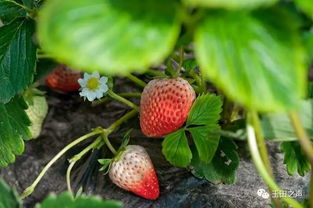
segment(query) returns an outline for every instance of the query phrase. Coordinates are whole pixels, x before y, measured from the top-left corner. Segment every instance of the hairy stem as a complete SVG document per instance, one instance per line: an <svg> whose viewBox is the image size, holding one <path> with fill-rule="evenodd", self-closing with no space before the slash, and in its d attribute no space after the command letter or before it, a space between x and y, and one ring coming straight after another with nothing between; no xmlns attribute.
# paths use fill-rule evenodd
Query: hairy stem
<svg viewBox="0 0 313 208"><path fill-rule="evenodd" d="M125 98L139 98L141 97L141 93L137 92L127 92L125 93L117 93L117 95L118 95ZM104 98L92 102L92 106L97 106L97 105L105 103L111 100L111 98L109 97L104 97Z"/></svg>
<svg viewBox="0 0 313 208"><path fill-rule="evenodd" d="M138 111L139 111L139 107L130 101L119 95L115 93L111 90L109 90L108 93L108 95L112 98L121 102Z"/></svg>
<svg viewBox="0 0 313 208"><path fill-rule="evenodd" d="M310 183L309 200L309 204L311 208L313 208L313 162L313 149L312 144L308 135L304 127L303 126L302 122L298 113L294 111L290 111L292 112L289 112L289 117L290 119L296 134L297 134L298 140L300 145L306 156L310 162L311 166L311 178Z"/></svg>
<svg viewBox="0 0 313 208"><path fill-rule="evenodd" d="M255 134L255 131L253 127L250 123L248 123L247 128L248 143L250 152L251 155L254 163L260 175L268 186L274 191L278 192L282 191L272 178L270 174L267 170L264 164L259 152ZM283 197L284 198L280 198L290 205L295 208L303 208L303 207L300 203L295 200L291 198Z"/></svg>
<svg viewBox="0 0 313 208"><path fill-rule="evenodd" d="M135 83L139 86L144 88L144 87L148 84L137 77L131 74L128 74L127 77L128 79Z"/></svg>
<svg viewBox="0 0 313 208"><path fill-rule="evenodd" d="M179 71L181 71L183 66L184 56L184 48L182 47L180 47L179 52Z"/></svg>
<svg viewBox="0 0 313 208"><path fill-rule="evenodd" d="M22 199L28 196L33 192L35 188L48 170L54 163L70 149L81 142L89 138L103 132L98 129L95 129L94 131L83 136L75 140L62 149L51 161L45 166L38 176L32 184L32 185L25 189L25 190L21 196L20 196Z"/></svg>
<svg viewBox="0 0 313 208"><path fill-rule="evenodd" d="M167 76L163 73L159 71L151 69L148 69L146 72L146 74L157 77L165 77Z"/></svg>
<svg viewBox="0 0 313 208"><path fill-rule="evenodd" d="M71 186L71 171L74 166L76 162L75 160L75 162L71 162L68 167L67 169L66 176L67 187L69 192L70 192L73 197L74 197L74 196Z"/></svg>
<svg viewBox="0 0 313 208"><path fill-rule="evenodd" d="M107 131L107 135L109 135L111 133L118 127L123 123L138 114L138 111L134 109L124 115L119 119L112 124L111 126L106 129Z"/></svg>
<svg viewBox="0 0 313 208"><path fill-rule="evenodd" d="M109 140L107 135L104 135L102 138L105 143L109 149L113 154L114 155L118 154L117 153L116 149L115 149Z"/></svg>

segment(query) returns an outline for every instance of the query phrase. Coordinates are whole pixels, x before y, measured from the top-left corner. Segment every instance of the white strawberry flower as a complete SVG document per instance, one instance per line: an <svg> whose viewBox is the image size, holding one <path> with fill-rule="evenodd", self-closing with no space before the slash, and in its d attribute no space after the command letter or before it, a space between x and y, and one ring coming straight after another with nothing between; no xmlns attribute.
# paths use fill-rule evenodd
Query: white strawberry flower
<svg viewBox="0 0 313 208"><path fill-rule="evenodd" d="M93 72L92 74L84 73L84 77L83 78L78 80L79 85L80 83L81 89L80 96L86 98L90 101L94 101L93 100L102 98L107 91L108 91L108 87L107 84L108 78L103 76L100 76L98 72Z"/></svg>

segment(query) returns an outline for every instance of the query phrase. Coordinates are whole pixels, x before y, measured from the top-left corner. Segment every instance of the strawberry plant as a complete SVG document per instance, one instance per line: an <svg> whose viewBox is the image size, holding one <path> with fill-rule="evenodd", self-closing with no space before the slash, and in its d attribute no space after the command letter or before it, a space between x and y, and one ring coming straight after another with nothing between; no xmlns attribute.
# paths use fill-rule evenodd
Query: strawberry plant
<svg viewBox="0 0 313 208"><path fill-rule="evenodd" d="M103 202L93 197L87 198L80 195L86 190L72 187L73 176L71 171L79 168L83 158L95 151L109 150L96 158L101 172L120 188L150 200L157 200L164 190L159 185L158 170L148 153L140 144L128 144L134 136L132 129L139 130L151 142L158 141L163 157L173 166L186 169L196 177L214 183L235 184L240 159L238 143L244 143L260 176L268 187L273 206L313 207L313 180L308 186L310 190L304 202L288 196L274 197L276 193L283 190L276 181L266 143L277 143L284 156L283 162L289 175L298 174L302 176L312 172L313 158L313 148L311 139L313 135L313 88L310 70L313 56L313 2L306 0L148 0L78 0L74 1L52 0L0 0L0 167L4 168L14 162L17 156L23 153L29 139L39 139L49 108L45 91L60 93L65 100L70 98L69 94L78 97L91 108L100 105L108 109L108 102L115 100L124 105L127 111L108 126L91 126L84 134L65 145L45 166L28 188L18 197L1 181L0 191L7 199L0 198L0 207L19 207L19 198L25 198L32 194L49 169L62 157L66 155L69 162L65 175L68 192L57 197L51 196L35 207L121 207L117 202ZM128 79L138 91L120 90L118 83ZM87 143L80 151L74 151L78 145ZM112 142L116 133L123 139Z"/></svg>

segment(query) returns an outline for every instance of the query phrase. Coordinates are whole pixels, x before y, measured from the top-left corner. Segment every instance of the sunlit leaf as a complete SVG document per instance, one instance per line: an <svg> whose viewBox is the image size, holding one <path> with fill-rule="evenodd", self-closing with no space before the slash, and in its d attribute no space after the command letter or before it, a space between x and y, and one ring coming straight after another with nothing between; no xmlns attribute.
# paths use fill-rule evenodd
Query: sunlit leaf
<svg viewBox="0 0 313 208"><path fill-rule="evenodd" d="M305 97L306 87L306 67L304 55L304 51L300 44L300 39L299 35L296 31L296 25L290 15L286 11L275 10L274 16L271 10L251 13L243 11L232 12L230 11L223 11L211 12L200 25L195 34L195 45L196 55L203 73L207 77L230 98L248 108L252 108L261 111L280 111L298 107L301 98ZM282 23L281 18L288 24Z"/></svg>
<svg viewBox="0 0 313 208"><path fill-rule="evenodd" d="M144 1L136 0L78 0L74 1L54 0L47 1L39 16L38 35L42 45L43 49L55 58L76 68L85 71L90 72L95 70L106 74L126 74L132 71L144 71L148 66L160 63L172 50L178 37L180 29L180 14L175 0L148 0Z"/></svg>

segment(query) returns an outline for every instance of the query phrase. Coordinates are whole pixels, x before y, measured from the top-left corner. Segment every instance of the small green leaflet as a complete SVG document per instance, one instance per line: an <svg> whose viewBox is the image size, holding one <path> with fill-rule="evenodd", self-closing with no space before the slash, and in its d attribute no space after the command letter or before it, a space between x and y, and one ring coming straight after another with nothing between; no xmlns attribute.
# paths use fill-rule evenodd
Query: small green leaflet
<svg viewBox="0 0 313 208"><path fill-rule="evenodd" d="M0 180L0 208L20 208L22 207L20 201L18 197L18 195L14 189L12 190L1 178Z"/></svg>
<svg viewBox="0 0 313 208"><path fill-rule="evenodd" d="M110 165L112 161L112 159L99 159L98 162L102 165L101 169L98 170L100 171L104 171L105 173L106 174L109 169Z"/></svg>
<svg viewBox="0 0 313 208"><path fill-rule="evenodd" d="M222 102L219 96L212 94L203 94L196 99L189 114L186 125L187 126L175 132L166 136L162 144L162 151L167 160L172 164L179 167L185 167L189 165L192 157L192 154L188 142L186 135L186 131L191 134L194 141L196 145L200 158L203 162L208 163L212 160L218 145L220 136L220 126L218 125L218 121L220 118L220 114L222 110Z"/></svg>
<svg viewBox="0 0 313 208"><path fill-rule="evenodd" d="M0 167L3 167L15 161L15 155L21 154L24 150L24 144L23 139L28 139L32 136L27 126L30 126L30 121L25 112L27 106L25 102L22 98L16 97L6 104L0 104L0 153L1 157L0 158Z"/></svg>
<svg viewBox="0 0 313 208"><path fill-rule="evenodd" d="M190 167L191 171L196 177L203 178L213 183L219 183L234 184L236 181L236 170L239 165L239 156L236 150L237 148L236 144L232 140L224 138L221 138L220 143L217 150L215 155L212 160L212 162L207 164L201 161L195 147L192 148L193 156Z"/></svg>
<svg viewBox="0 0 313 208"><path fill-rule="evenodd" d="M216 124L217 122L220 118L220 114L222 110L222 102L220 97L215 95L216 94L203 94L198 97L194 103L188 117L187 122L187 126L190 125L199 125Z"/></svg>
<svg viewBox="0 0 313 208"><path fill-rule="evenodd" d="M281 145L281 149L284 153L284 163L287 167L287 171L289 175L293 175L297 173L302 176L304 176L306 172L310 170L310 164L302 150L298 142L282 142Z"/></svg>
<svg viewBox="0 0 313 208"><path fill-rule="evenodd" d="M74 200L70 193L66 192L59 196L53 195L51 195L47 198L40 204L35 207L36 208L122 208L122 203L112 200L103 201L100 197L89 197L79 196L76 198Z"/></svg>
<svg viewBox="0 0 313 208"><path fill-rule="evenodd" d="M163 154L170 163L175 166L182 167L187 167L190 163L192 156L191 150L190 150L187 139L184 129L179 129L179 130L166 136L165 139L162 144L162 152Z"/></svg>
<svg viewBox="0 0 313 208"><path fill-rule="evenodd" d="M36 55L36 47L32 40L35 29L34 21L26 19L18 19L7 25L0 27L0 95L0 102L5 103L9 102L12 97L26 89L33 79L33 75L35 71Z"/></svg>
<svg viewBox="0 0 313 208"><path fill-rule="evenodd" d="M190 131L196 146L199 156L201 160L207 163L211 162L212 159L218 146L219 142L220 135L218 133L220 130L220 126L217 124L209 124L205 126L201 126L190 128L189 131Z"/></svg>

